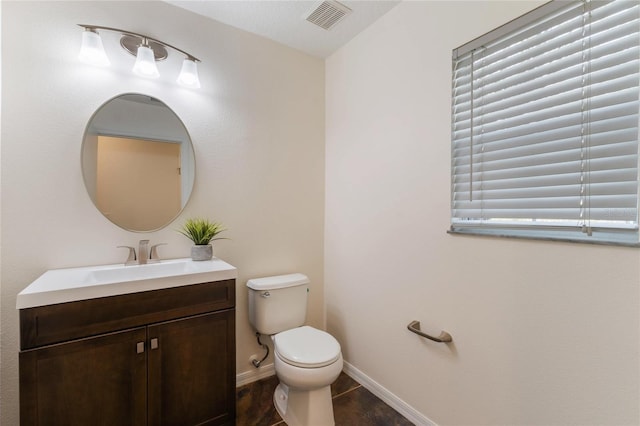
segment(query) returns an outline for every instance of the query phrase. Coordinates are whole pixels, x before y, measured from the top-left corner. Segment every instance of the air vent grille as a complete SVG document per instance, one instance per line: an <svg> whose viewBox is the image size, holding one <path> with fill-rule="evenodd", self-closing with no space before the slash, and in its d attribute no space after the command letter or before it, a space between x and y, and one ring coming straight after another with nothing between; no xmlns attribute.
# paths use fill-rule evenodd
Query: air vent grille
<svg viewBox="0 0 640 426"><path fill-rule="evenodd" d="M331 0L326 0L321 3L312 9L306 18L306 20L326 30L332 29L335 25L352 12L352 10L339 2Z"/></svg>

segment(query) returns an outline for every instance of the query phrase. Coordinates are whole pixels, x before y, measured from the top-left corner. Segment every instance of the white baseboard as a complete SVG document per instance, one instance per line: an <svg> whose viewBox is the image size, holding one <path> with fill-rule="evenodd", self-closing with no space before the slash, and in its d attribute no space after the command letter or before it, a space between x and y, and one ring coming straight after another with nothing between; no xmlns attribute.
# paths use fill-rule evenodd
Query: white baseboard
<svg viewBox="0 0 640 426"><path fill-rule="evenodd" d="M421 426L438 426L432 421L385 388L352 365L345 361L343 371L384 402L402 415L407 419L416 425Z"/></svg>
<svg viewBox="0 0 640 426"><path fill-rule="evenodd" d="M273 363L255 368L246 372L241 373L236 375L236 388L271 376L275 375L275 368Z"/></svg>

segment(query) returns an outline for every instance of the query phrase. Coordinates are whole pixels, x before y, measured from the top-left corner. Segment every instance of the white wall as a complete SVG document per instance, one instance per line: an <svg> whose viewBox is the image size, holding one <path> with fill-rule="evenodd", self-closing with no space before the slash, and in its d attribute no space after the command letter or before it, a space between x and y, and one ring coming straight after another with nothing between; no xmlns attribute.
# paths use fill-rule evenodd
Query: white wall
<svg viewBox="0 0 640 426"><path fill-rule="evenodd" d="M140 238L169 243L159 250L164 258L189 256L189 241L174 231L187 216L203 215L225 223L231 240L216 243L213 253L238 267L237 300L237 372L250 371L249 355L260 352L247 320L245 283L248 278L298 271L308 274L312 280L309 323L323 327L324 76L324 62L242 31L209 20L161 2L2 2L2 181L1 344L1 425L18 425L18 314L15 308L16 294L47 269L125 261L126 254L116 245L135 245ZM86 192L81 175L80 150L85 127L92 114L104 101L124 92L141 92L161 99L177 113L190 132L196 154L196 181L192 198L182 215L165 229L149 234L135 234L115 227L97 211ZM174 82L182 59L177 55L158 65L162 76L158 81L141 79L130 72L134 61L106 34L102 34L113 66L107 69L92 68L76 61L82 32L77 23L113 26L154 36L200 57L201 90L182 89Z"/></svg>
<svg viewBox="0 0 640 426"><path fill-rule="evenodd" d="M326 62L326 149L325 286L327 328L342 342L345 360L437 424L468 425L635 425L639 424L640 259L638 249L448 235L450 195L450 50L537 6L540 2L402 2ZM424 340L405 329L413 319L421 321L423 329L436 334L443 328L453 335L454 343L448 346Z"/></svg>

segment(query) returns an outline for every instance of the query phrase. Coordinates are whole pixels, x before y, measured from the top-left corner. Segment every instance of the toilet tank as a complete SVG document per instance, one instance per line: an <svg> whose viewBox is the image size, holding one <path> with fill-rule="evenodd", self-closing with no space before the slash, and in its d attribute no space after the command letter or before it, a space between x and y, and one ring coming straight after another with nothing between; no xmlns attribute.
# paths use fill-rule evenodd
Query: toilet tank
<svg viewBox="0 0 640 426"><path fill-rule="evenodd" d="M254 329L260 333L270 335L304 325L306 319L309 279L302 273L291 274L252 279L247 282L249 298L249 320Z"/></svg>

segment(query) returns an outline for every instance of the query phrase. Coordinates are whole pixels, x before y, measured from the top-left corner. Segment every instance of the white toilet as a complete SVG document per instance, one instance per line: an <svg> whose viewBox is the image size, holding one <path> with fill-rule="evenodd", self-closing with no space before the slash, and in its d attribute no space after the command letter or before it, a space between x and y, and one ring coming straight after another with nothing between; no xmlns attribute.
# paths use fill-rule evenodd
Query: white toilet
<svg viewBox="0 0 640 426"><path fill-rule="evenodd" d="M249 315L250 323L258 333L270 335L274 343L275 370L280 382L274 394L274 402L276 409L288 426L325 426L334 425L334 419L330 385L336 380L342 370L343 362L340 345L334 337L323 331L304 325L306 317L309 279L305 275L297 273L249 280L247 284L249 291Z"/></svg>

